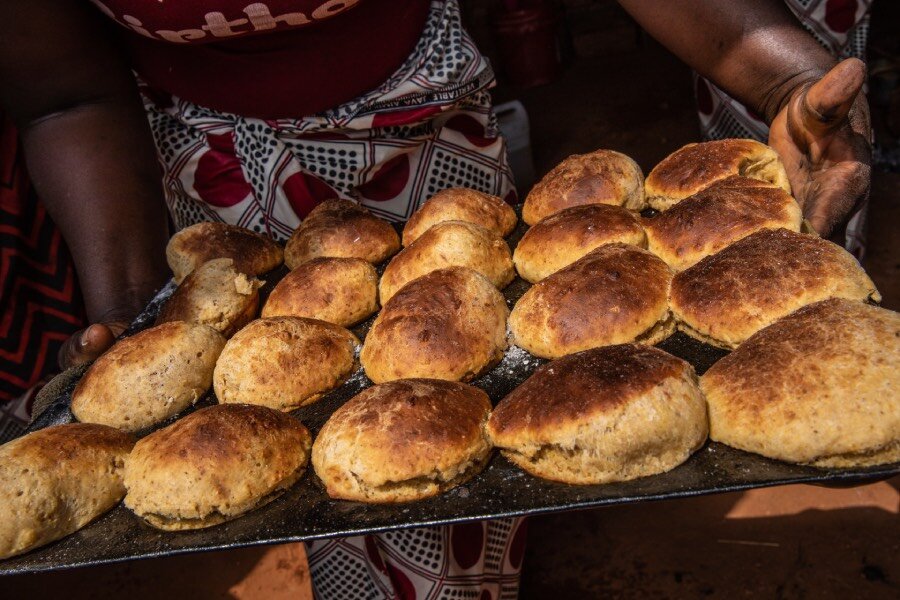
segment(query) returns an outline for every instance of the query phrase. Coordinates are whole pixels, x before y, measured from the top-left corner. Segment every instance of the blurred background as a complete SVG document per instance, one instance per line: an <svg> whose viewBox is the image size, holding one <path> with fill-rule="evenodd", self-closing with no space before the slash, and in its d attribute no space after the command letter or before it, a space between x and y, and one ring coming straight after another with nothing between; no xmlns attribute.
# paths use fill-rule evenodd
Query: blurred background
<svg viewBox="0 0 900 600"><path fill-rule="evenodd" d="M890 481L848 489L790 486L700 498L610 508L531 518L521 597L525 600L553 598L739 598L900 599L900 477ZM646 172L673 150L700 138L692 73L651 39L611 0L565 0L561 2L462 0L468 27L497 70L499 83L494 93L502 128L507 135L522 198L534 180L571 154L609 147L632 156ZM303 545L292 544L136 562L45 575L5 578L0 585L1 598L170 598L311 599ZM865 266L884 296L884 306L900 310L900 1L874 0L867 52L870 71L869 95L877 138ZM854 10L858 0L828 0L829 10Z"/></svg>

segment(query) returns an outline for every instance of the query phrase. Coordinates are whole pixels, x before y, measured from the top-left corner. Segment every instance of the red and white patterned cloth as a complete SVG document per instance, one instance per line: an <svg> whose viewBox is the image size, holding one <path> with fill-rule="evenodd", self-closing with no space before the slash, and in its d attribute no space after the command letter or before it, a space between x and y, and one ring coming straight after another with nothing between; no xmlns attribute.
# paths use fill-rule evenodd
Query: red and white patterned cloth
<svg viewBox="0 0 900 600"><path fill-rule="evenodd" d="M855 57L865 60L869 26L871 0L784 0L786 4L805 28L837 59ZM702 135L705 139L750 138L767 143L769 130L762 117L704 78L694 72L695 94ZM857 258L861 259L865 249L864 224L866 209L865 205L858 209L848 225L845 245Z"/></svg>
<svg viewBox="0 0 900 600"><path fill-rule="evenodd" d="M200 221L220 220L246 227L285 240L310 210L324 199L341 197L359 201L378 215L392 221L405 221L418 205L443 188L463 185L514 200L514 190L503 138L499 136L487 89L493 84L493 72L462 27L456 0L433 2L422 37L410 59L383 85L358 99L321 114L294 119L263 120L216 112L144 87L145 103L157 148L164 165L166 199L178 229Z"/></svg>
<svg viewBox="0 0 900 600"><path fill-rule="evenodd" d="M149 120L163 166L166 200L178 229L200 221L218 220L240 225L284 241L317 203L336 196L359 201L383 219L405 221L420 204L441 189L460 185L515 200L515 193L504 140L500 137L487 90L493 83L493 72L462 27L457 0L433 1L423 34L411 58L382 86L354 101L322 114L295 119L262 120L221 113L142 87ZM423 600L428 599L515 600L525 543L524 521L517 518L453 526L406 530L310 543L308 554L315 596L322 599Z"/></svg>

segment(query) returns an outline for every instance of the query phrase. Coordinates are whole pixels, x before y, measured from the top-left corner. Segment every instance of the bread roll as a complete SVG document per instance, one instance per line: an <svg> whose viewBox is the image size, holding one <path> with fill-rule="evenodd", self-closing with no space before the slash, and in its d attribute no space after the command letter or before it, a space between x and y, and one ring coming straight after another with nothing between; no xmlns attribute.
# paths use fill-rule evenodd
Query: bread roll
<svg viewBox="0 0 900 600"><path fill-rule="evenodd" d="M646 237L638 216L624 208L610 205L595 204L568 208L554 214L537 223L526 232L517 246L513 256L513 261L520 276L527 281L534 283L572 263L596 248L606 244L618 242L646 248Z"/></svg>
<svg viewBox="0 0 900 600"><path fill-rule="evenodd" d="M67 424L48 427L23 436L0 446L0 503L4 507L0 514L0 559L23 553L71 534L115 506L125 494L122 479L122 466L134 443L131 436L113 428L91 424Z"/></svg>
<svg viewBox="0 0 900 600"><path fill-rule="evenodd" d="M312 452L312 464L331 497L373 503L404 502L430 497L463 483L481 471L489 458L491 448L483 430L492 406L487 395L480 389L460 383L426 379L408 379L381 384L367 389L344 404L333 413L317 437Z"/></svg>
<svg viewBox="0 0 900 600"><path fill-rule="evenodd" d="M803 217L800 207L790 195L782 189L752 179L734 176L721 181L692 196L681 201L670 209L645 222L650 251L659 256L676 271L684 270L700 260L761 229L784 228L795 232L800 230Z"/></svg>
<svg viewBox="0 0 900 600"><path fill-rule="evenodd" d="M523 220L530 226L561 210L574 206L590 204L607 204L621 206L631 210L641 210L646 207L643 185L643 175L638 165L629 156L610 150L598 150L590 153L570 156L545 175L530 191L523 206Z"/></svg>
<svg viewBox="0 0 900 600"><path fill-rule="evenodd" d="M154 528L173 531L204 528L225 522L268 503L294 484L304 473L308 462L311 443L309 432L299 421L288 415L264 407L232 404L202 408L167 427L151 434L139 441L126 461L124 480L127 491L125 505Z"/></svg>
<svg viewBox="0 0 900 600"><path fill-rule="evenodd" d="M262 282L236 270L232 258L210 260L195 269L186 277L162 307L155 323L160 324L173 321L184 321L189 323L208 325L226 337L230 337L238 330L255 317L258 309L259 299L258 289Z"/></svg>
<svg viewBox="0 0 900 600"><path fill-rule="evenodd" d="M668 471L682 463L706 441L708 429L706 403L698 387L694 369L686 362L653 347L631 344L592 349L567 356L543 366L498 404L487 425L488 438L512 462L538 477L574 484L595 484L629 480Z"/></svg>
<svg viewBox="0 0 900 600"><path fill-rule="evenodd" d="M447 221L433 226L391 260L384 272L379 287L380 301L384 304L407 283L432 271L453 266L468 267L482 274L500 290L509 284L515 276L511 254L508 246L503 239L480 226L460 221Z"/></svg>
<svg viewBox="0 0 900 600"><path fill-rule="evenodd" d="M213 384L219 403L236 403L257 404L280 410L292 410L317 400L325 393L341 385L355 368L355 352L360 342L351 332L339 326L319 320L294 317L260 318L246 326L226 344L215 367Z"/></svg>
<svg viewBox="0 0 900 600"><path fill-rule="evenodd" d="M847 299L830 299L806 306L756 333L729 355L719 361L705 373L700 383L709 401L711 438L731 446L780 460L829 468L857 467L900 462L900 314Z"/></svg>
<svg viewBox="0 0 900 600"><path fill-rule="evenodd" d="M506 319L509 313L504 298L482 275L468 268L452 267L431 272L409 283L385 304L368 333L360 357L367 376L376 383L405 378L423 377L455 381L470 381L500 361L506 348Z"/></svg>
<svg viewBox="0 0 900 600"><path fill-rule="evenodd" d="M686 145L668 156L655 167L647 177L644 187L647 200L652 208L662 211L667 210L683 199L693 195L716 182L734 175L761 180L781 188L789 193L791 189L785 169L777 153L766 145L751 139L726 139Z"/></svg>
<svg viewBox="0 0 900 600"><path fill-rule="evenodd" d="M269 296L262 311L262 317L291 316L317 319L347 327L357 324L378 310L378 276L373 265L362 259L321 257L305 262L285 276L275 287Z"/></svg>
<svg viewBox="0 0 900 600"><path fill-rule="evenodd" d="M510 315L509 324L514 343L537 357L554 358L591 348L637 341L648 344L654 344L668 337L674 330L667 303L672 274L666 264L648 251L629 245L616 243L599 247L577 261L537 283L520 298Z"/></svg>
<svg viewBox="0 0 900 600"><path fill-rule="evenodd" d="M515 227L517 219L514 209L499 197L466 188L451 188L440 191L423 204L408 220L403 230L403 245L408 246L432 226L445 221L462 221L482 226L498 236L505 237L511 233Z"/></svg>
<svg viewBox="0 0 900 600"><path fill-rule="evenodd" d="M217 222L203 222L188 227L176 233L170 240L166 249L167 261L173 272L175 281L180 283L191 271L210 260L221 258L231 258L234 262L234 269L251 276L260 275L276 268L282 263L283 255L282 248L273 240L244 228Z"/></svg>
<svg viewBox="0 0 900 600"><path fill-rule="evenodd" d="M359 258L378 265L397 252L400 247L399 235L389 223L372 215L366 208L349 200L336 199L323 202L313 209L288 240L285 250L285 263L292 270L305 262L320 257Z"/></svg>
<svg viewBox="0 0 900 600"><path fill-rule="evenodd" d="M744 238L676 275L672 284L670 305L679 327L686 333L709 344L725 348L734 348L757 331L803 306L825 299L834 297L877 302L881 298L873 283L853 257L839 246L815 236L781 229L764 229Z"/></svg>
<svg viewBox="0 0 900 600"><path fill-rule="evenodd" d="M113 347L94 362L76 386L72 397L71 408L73 414L79 421L102 424L133 432L152 426L179 413L198 400L210 388L215 363L225 343L224 338L211 327L176 321L152 327L117 342Z"/></svg>

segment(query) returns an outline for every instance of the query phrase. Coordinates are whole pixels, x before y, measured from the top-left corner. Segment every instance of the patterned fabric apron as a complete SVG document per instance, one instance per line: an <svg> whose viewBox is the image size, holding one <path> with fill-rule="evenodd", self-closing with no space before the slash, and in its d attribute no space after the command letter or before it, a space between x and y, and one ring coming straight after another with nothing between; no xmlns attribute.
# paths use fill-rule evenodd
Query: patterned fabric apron
<svg viewBox="0 0 900 600"><path fill-rule="evenodd" d="M440 189L464 185L514 201L515 194L504 141L499 135L487 90L494 82L491 67L462 28L457 0L433 2L422 37L410 58L378 89L325 113L296 119L263 120L219 113L143 87L150 124L165 171L165 197L178 229L200 221L217 220L238 224L283 241L317 203L329 198L340 197L355 200L370 208L374 214L392 221L405 221L420 204Z"/></svg>
<svg viewBox="0 0 900 600"><path fill-rule="evenodd" d="M871 0L784 0L787 6L807 30L838 60L853 57L865 60L870 16ZM767 143L769 128L761 117L706 79L694 73L695 94L702 136L706 139L751 138ZM866 202L854 214L847 226L845 246L858 259L862 259L865 252L865 216L868 208Z"/></svg>
<svg viewBox="0 0 900 600"><path fill-rule="evenodd" d="M379 89L325 113L296 119L262 120L220 113L142 87L151 128L163 166L166 201L178 229L200 221L225 220L284 241L316 204L338 196L359 202L384 219L403 222L424 201L443 188L462 186L516 200L504 139L500 137L487 90L493 83L493 72L462 27L457 0L433 2L423 35L411 57ZM443 598L471 598L477 600L515 600L527 533L522 519L504 519L456 526L423 528L309 543L308 556L314 593L320 599L421 600Z"/></svg>

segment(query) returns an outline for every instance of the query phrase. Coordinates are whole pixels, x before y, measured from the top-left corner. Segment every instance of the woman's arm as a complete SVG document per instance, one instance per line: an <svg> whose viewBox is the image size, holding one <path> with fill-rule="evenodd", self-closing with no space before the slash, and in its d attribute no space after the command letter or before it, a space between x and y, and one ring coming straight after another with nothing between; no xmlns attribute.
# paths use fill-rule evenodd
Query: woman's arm
<svg viewBox="0 0 900 600"><path fill-rule="evenodd" d="M647 31L699 73L764 117L772 125L769 142L781 155L785 162L795 195L815 228L822 234L829 234L868 193L870 178L870 130L867 105L859 91L865 79L865 65L853 58L836 67L836 60L804 30L780 0L620 0L621 4ZM821 82L810 91L814 82Z"/></svg>
<svg viewBox="0 0 900 600"><path fill-rule="evenodd" d="M86 1L58 0L6 0L0 3L0 102L16 122L23 143L29 174L38 194L61 231L73 255L90 322L113 325L113 330L95 326L73 337L61 358L70 363L90 358L107 348L121 323L129 321L167 277L164 250L167 238L167 221L156 154L136 86L123 55L101 14Z"/></svg>

